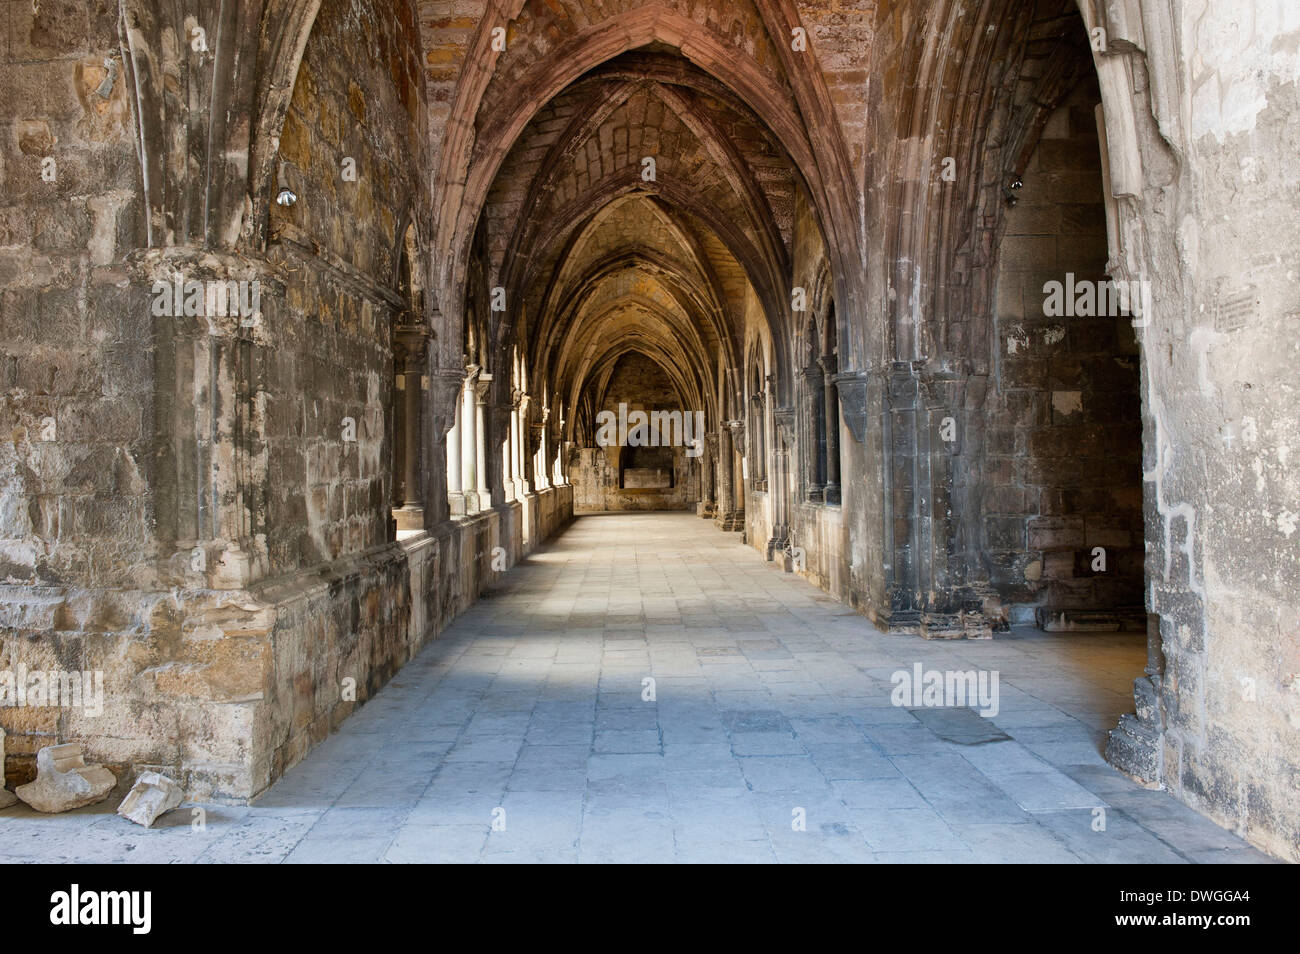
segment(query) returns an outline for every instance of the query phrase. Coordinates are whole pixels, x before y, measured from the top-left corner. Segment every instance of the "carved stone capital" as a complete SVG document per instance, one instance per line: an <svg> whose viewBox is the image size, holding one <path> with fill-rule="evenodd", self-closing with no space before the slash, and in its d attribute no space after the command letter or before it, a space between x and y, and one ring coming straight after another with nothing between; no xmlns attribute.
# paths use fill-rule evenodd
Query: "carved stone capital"
<svg viewBox="0 0 1300 954"><path fill-rule="evenodd" d="M793 407L778 407L774 412L774 417L779 435L783 443L787 446L792 446L794 441L795 427L795 413Z"/></svg>
<svg viewBox="0 0 1300 954"><path fill-rule="evenodd" d="M395 354L403 373L423 373L426 366L428 344L430 335L423 325L402 323L395 328L396 349ZM413 317L404 314L403 318Z"/></svg>
<svg viewBox="0 0 1300 954"><path fill-rule="evenodd" d="M744 420L732 420L726 422L726 426L730 432L732 437L733 445L737 453L741 454L745 454L745 444L746 428Z"/></svg>
<svg viewBox="0 0 1300 954"><path fill-rule="evenodd" d="M865 372L851 371L833 375L833 380L837 387L840 403L841 419L856 442L860 444L865 441L868 420L867 401L868 376Z"/></svg>
<svg viewBox="0 0 1300 954"><path fill-rule="evenodd" d="M430 388L432 392L432 429L438 440L442 440L455 425L465 382L465 376L463 370L441 369L430 375Z"/></svg>

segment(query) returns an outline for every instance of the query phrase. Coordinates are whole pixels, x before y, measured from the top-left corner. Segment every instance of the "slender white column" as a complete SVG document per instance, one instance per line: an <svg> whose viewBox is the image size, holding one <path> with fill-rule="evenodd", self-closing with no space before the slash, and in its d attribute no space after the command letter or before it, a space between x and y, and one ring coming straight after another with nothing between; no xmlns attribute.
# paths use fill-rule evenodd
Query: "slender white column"
<svg viewBox="0 0 1300 954"><path fill-rule="evenodd" d="M511 477L514 485L516 498L521 500L525 493L523 475L523 450L521 436L522 432L521 421L521 409L517 406L512 409L510 417L511 423L511 445L512 449L511 466Z"/></svg>
<svg viewBox="0 0 1300 954"><path fill-rule="evenodd" d="M461 451L462 485L466 500L466 513L472 513L480 509L475 491L477 484L476 470L477 454L476 440L477 436L473 376L466 380L462 395L459 425L461 436Z"/></svg>
<svg viewBox="0 0 1300 954"><path fill-rule="evenodd" d="M501 472L503 476L502 483L505 502L514 500L514 484L512 472L513 459L512 438L512 431L508 427L503 441L501 451Z"/></svg>
<svg viewBox="0 0 1300 954"><path fill-rule="evenodd" d="M475 391L474 407L476 435L476 472L479 509L488 509L491 505L491 493L487 483L487 447L486 432L487 426L486 387L477 387Z"/></svg>

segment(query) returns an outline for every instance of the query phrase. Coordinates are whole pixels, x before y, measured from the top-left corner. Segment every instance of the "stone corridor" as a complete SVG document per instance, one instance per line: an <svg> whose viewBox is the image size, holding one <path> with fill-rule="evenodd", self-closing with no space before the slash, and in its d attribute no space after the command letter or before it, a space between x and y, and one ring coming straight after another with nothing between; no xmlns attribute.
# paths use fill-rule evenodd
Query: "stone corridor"
<svg viewBox="0 0 1300 954"><path fill-rule="evenodd" d="M1300 238L1300 4L1293 0L432 0L8 0L0 35L0 803L0 854L16 857L200 859L1073 860L1255 858L1221 828L1273 859L1300 863L1300 413ZM999 676L999 712L986 718L948 700L892 705L894 674ZM141 833L106 814L136 787L204 810ZM29 805L74 811L35 823Z"/></svg>
<svg viewBox="0 0 1300 954"><path fill-rule="evenodd" d="M40 816L21 805L0 815L0 861L205 862L1255 862L1269 859L1163 792L1140 789L1101 758L1107 731L1131 703L1127 688L1145 660L1145 640L1135 634L1055 635L1020 629L991 641L936 641L886 634L802 579L776 571L741 541L688 514L649 513L581 516L462 615L376 696L251 806L202 806L202 831L190 805L163 818L152 831L120 823L110 802L61 816ZM919 663L926 669L999 671L999 713L983 720L968 709L910 709L891 705L891 675Z"/></svg>

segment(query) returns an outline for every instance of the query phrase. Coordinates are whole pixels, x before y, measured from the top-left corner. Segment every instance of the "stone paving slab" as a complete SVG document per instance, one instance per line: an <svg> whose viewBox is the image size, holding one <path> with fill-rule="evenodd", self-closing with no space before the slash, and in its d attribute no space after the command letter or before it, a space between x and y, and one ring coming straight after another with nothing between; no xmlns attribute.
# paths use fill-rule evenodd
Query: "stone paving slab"
<svg viewBox="0 0 1300 954"><path fill-rule="evenodd" d="M581 519L505 577L491 595L470 608L354 716L250 807L201 806L204 824L197 829L188 804L146 831L117 817L108 803L60 816L41 816L22 805L0 812L0 861L599 863L1257 863L1271 860L1165 793L1144 790L1108 767L1100 755L1107 731L1132 704L1128 688L1145 663L1145 641L1131 634L1053 635L1019 629L989 642L937 642L886 634L799 578L779 572L739 540L688 514L630 514ZM967 707L894 706L892 677L919 664L926 670L999 671L999 713L986 720Z"/></svg>

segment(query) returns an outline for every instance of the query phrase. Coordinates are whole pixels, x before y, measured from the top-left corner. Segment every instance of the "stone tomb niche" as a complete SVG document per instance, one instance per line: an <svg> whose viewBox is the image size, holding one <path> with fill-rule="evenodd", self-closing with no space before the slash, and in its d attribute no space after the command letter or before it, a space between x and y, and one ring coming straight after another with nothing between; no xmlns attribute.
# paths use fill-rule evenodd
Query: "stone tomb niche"
<svg viewBox="0 0 1300 954"><path fill-rule="evenodd" d="M619 489L624 490L671 490L675 485L673 452L671 447L626 447L621 449L619 472Z"/></svg>

